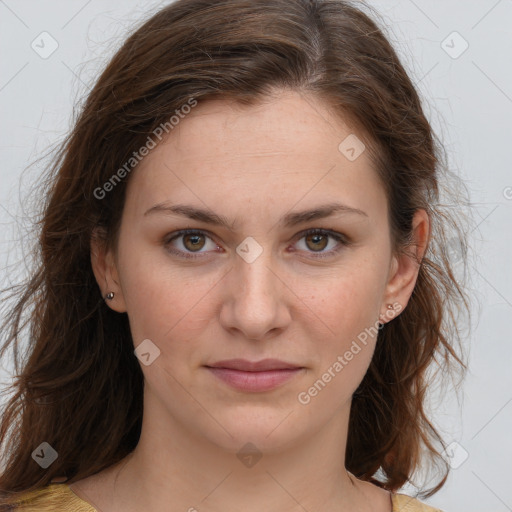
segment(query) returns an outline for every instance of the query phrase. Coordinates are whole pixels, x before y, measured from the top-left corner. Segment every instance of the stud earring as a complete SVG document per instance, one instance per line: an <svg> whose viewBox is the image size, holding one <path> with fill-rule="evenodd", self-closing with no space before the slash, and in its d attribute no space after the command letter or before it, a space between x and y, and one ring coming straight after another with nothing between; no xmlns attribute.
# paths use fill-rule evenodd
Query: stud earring
<svg viewBox="0 0 512 512"><path fill-rule="evenodd" d="M391 304L387 304L387 309L390 310L392 309L393 310L395 309L393 305ZM384 324L379 322L378 325L378 329L381 329L384 325Z"/></svg>
<svg viewBox="0 0 512 512"><path fill-rule="evenodd" d="M113 299L115 295L115 293L113 292L109 292L105 297L106 300L113 300Z"/></svg>

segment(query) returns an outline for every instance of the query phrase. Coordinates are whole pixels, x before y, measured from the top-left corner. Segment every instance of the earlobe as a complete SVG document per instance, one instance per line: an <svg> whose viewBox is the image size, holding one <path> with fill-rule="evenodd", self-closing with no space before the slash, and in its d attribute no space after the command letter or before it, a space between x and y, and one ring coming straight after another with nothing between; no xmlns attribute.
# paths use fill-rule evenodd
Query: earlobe
<svg viewBox="0 0 512 512"><path fill-rule="evenodd" d="M112 252L107 246L103 234L97 227L94 231L91 237L90 249L91 255L91 264L94 275L102 296L110 308L118 312L126 312L126 307L119 281L116 267Z"/></svg>

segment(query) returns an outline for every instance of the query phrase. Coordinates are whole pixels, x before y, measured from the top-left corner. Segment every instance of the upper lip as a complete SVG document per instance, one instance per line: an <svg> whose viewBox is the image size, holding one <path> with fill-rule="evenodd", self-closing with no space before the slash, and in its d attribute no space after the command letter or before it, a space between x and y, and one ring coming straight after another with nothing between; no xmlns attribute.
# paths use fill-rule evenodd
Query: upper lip
<svg viewBox="0 0 512 512"><path fill-rule="evenodd" d="M301 368L301 366L277 359L265 359L258 361L251 362L251 361L243 359L232 359L228 360L222 360L205 366L210 367L225 368L243 371L264 371L282 369L296 369Z"/></svg>

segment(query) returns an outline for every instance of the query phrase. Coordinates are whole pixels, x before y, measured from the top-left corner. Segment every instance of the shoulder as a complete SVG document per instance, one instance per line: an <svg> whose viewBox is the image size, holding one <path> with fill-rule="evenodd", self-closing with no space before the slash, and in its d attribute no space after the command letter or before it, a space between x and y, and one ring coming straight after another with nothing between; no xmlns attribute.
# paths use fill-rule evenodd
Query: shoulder
<svg viewBox="0 0 512 512"><path fill-rule="evenodd" d="M393 512L442 512L441 510L427 505L417 499L402 493L392 493Z"/></svg>
<svg viewBox="0 0 512 512"><path fill-rule="evenodd" d="M42 488L26 492L16 499L14 505L13 512L97 512L93 507L81 499L71 490L67 484L51 484Z"/></svg>

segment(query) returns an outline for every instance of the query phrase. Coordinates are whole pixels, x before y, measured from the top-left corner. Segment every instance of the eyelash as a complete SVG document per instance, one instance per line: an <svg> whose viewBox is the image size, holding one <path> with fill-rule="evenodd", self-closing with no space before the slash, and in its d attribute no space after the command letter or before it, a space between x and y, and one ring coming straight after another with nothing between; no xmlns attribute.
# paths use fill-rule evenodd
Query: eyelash
<svg viewBox="0 0 512 512"><path fill-rule="evenodd" d="M309 235L322 235L331 237L341 244L338 247L324 253L316 253L312 252L313 258L320 259L333 256L341 251L345 247L351 245L351 241L345 236L340 233L334 231L318 228L312 228L298 234L295 241L297 241ZM170 243L176 239L187 234L198 235L203 235L215 242L205 231L193 229L185 229L177 232L169 238L166 238L164 245L169 252L175 255L191 260L196 259L203 258L205 253L189 253L171 248L170 247Z"/></svg>

